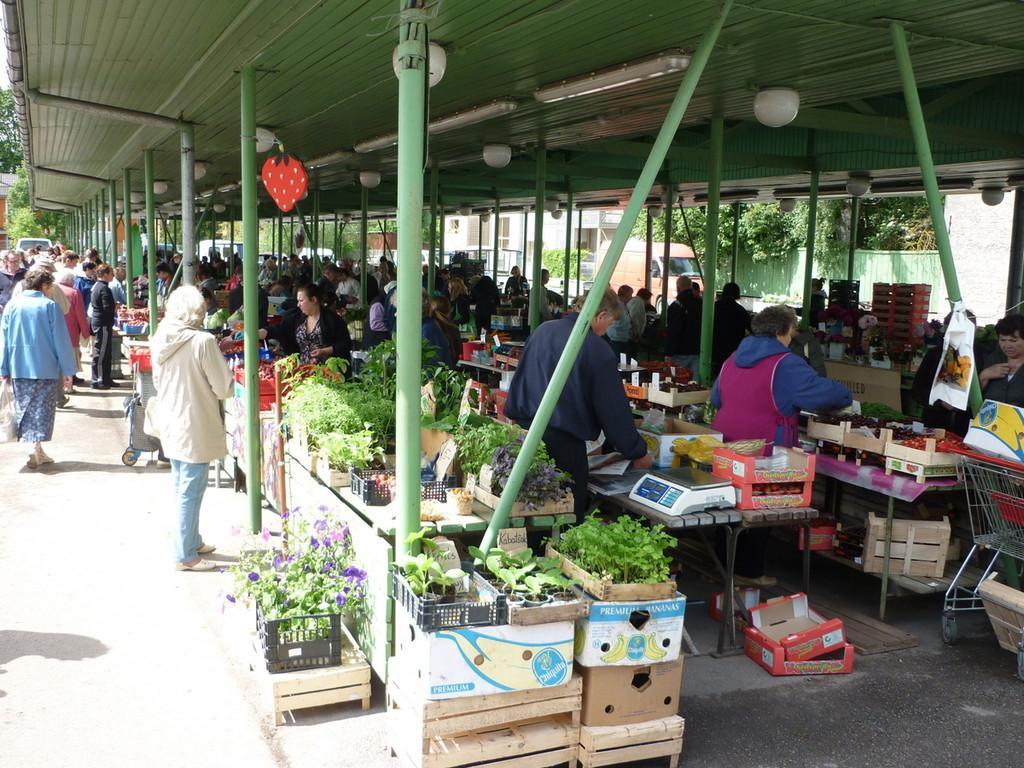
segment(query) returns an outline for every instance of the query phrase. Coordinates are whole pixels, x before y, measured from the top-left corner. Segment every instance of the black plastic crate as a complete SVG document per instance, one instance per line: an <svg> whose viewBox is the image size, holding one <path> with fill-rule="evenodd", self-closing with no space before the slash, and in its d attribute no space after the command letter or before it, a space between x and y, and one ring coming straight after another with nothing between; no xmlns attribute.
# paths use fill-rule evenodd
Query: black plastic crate
<svg viewBox="0 0 1024 768"><path fill-rule="evenodd" d="M508 604L505 595L500 595L492 600L446 602L426 600L416 595L402 574L396 571L393 575L394 599L402 605L418 627L426 631L473 626L490 626L508 623Z"/></svg>
<svg viewBox="0 0 1024 768"><path fill-rule="evenodd" d="M391 503L393 498L390 486L386 483L379 482L378 477L389 479L395 478L395 469L372 470L368 469L352 469L350 475L350 488L353 494L368 506L383 506ZM443 481L429 481L421 484L421 498L443 502L447 502L447 491L448 485Z"/></svg>
<svg viewBox="0 0 1024 768"><path fill-rule="evenodd" d="M268 671L274 673L335 666L341 664L342 646L341 614L325 614L307 615L282 619L265 619L257 603L257 629Z"/></svg>

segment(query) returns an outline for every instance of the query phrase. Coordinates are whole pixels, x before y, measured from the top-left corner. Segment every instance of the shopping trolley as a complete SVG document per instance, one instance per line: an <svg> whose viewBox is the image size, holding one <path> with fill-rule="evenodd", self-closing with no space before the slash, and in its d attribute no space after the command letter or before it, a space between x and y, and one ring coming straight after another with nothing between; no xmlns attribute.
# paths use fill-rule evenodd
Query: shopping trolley
<svg viewBox="0 0 1024 768"><path fill-rule="evenodd" d="M123 402L124 413L129 425L129 438L128 445L121 457L122 463L128 466L134 466L143 452L158 452L161 447L160 440L146 433L144 427L146 404L156 393L148 348L133 349L130 357L133 374L134 390Z"/></svg>
<svg viewBox="0 0 1024 768"><path fill-rule="evenodd" d="M961 454L960 472L966 488L973 542L972 547L945 594L942 624L942 636L945 643L952 644L958 639L956 613L985 609L978 588L987 580L1002 555L1017 561L1024 561L1024 464L984 455L960 448L957 453ZM964 584L964 575L975 554L987 561L983 573L974 586ZM1024 638L1018 652L1018 674L1024 679Z"/></svg>

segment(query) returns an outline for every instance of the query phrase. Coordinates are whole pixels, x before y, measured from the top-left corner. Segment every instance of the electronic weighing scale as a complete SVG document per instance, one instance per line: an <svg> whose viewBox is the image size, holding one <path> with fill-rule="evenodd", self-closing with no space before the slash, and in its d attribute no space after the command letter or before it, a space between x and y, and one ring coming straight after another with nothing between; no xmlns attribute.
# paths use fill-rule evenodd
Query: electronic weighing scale
<svg viewBox="0 0 1024 768"><path fill-rule="evenodd" d="M630 499L668 515L678 516L715 508L734 508L736 503L736 492L730 482L700 470L689 468L676 468L648 472L638 481L629 494Z"/></svg>

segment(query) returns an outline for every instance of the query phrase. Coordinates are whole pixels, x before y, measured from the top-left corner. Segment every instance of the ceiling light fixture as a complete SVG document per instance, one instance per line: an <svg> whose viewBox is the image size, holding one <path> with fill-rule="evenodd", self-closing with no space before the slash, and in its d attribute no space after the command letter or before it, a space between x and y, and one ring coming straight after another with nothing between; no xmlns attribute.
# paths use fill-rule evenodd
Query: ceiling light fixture
<svg viewBox="0 0 1024 768"><path fill-rule="evenodd" d="M194 179L197 180L202 179L206 174L208 169L206 163L202 161L196 161L193 167L193 171Z"/></svg>
<svg viewBox="0 0 1024 768"><path fill-rule="evenodd" d="M498 100L487 104L441 118L428 124L427 131L429 135L439 134L478 123L514 111L519 106L516 102L509 100ZM359 153L366 153L388 148L396 144L398 140L398 133L391 133L356 143L353 149Z"/></svg>
<svg viewBox="0 0 1024 768"><path fill-rule="evenodd" d="M168 189L168 182L161 180L155 180L153 183L153 193L159 195L166 193Z"/></svg>
<svg viewBox="0 0 1024 768"><path fill-rule="evenodd" d="M664 208L660 205L648 205L648 213L652 219L656 219L660 218L663 214Z"/></svg>
<svg viewBox="0 0 1024 768"><path fill-rule="evenodd" d="M226 206L221 203L216 203L212 206L214 213L224 213L226 210Z"/></svg>
<svg viewBox="0 0 1024 768"><path fill-rule="evenodd" d="M371 170L364 170L359 172L359 181L362 186L368 189L373 189L379 186L381 182L381 174L379 171Z"/></svg>
<svg viewBox="0 0 1024 768"><path fill-rule="evenodd" d="M559 220L562 218L564 211L560 208L556 208L555 210L550 212L553 219L555 220Z"/></svg>
<svg viewBox="0 0 1024 768"><path fill-rule="evenodd" d="M871 177L866 173L851 172L846 183L846 189L849 194L854 197L861 197L869 193L871 189Z"/></svg>
<svg viewBox="0 0 1024 768"><path fill-rule="evenodd" d="M549 213L553 213L554 211L558 210L559 205L559 201L557 197L550 197L545 199L544 206L544 210Z"/></svg>
<svg viewBox="0 0 1024 768"><path fill-rule="evenodd" d="M257 153L265 153L271 150L274 145L279 142L273 130L261 126L257 126L256 131L256 149Z"/></svg>
<svg viewBox="0 0 1024 768"><path fill-rule="evenodd" d="M490 213L488 212L484 212L479 215L480 221L483 223L488 223L490 219Z"/></svg>
<svg viewBox="0 0 1024 768"><path fill-rule="evenodd" d="M492 168L502 168L507 166L510 161L512 152L510 146L505 144L485 144L483 148L483 159L486 165Z"/></svg>
<svg viewBox="0 0 1024 768"><path fill-rule="evenodd" d="M130 193L130 199L131 203L136 204L141 204L144 200L145 196L143 192L134 192L134 191Z"/></svg>
<svg viewBox="0 0 1024 768"><path fill-rule="evenodd" d="M430 42L428 48L428 54L430 71L428 81L431 88L438 84L444 76L446 69L446 51L441 45L435 42ZM392 54L392 63L395 76L399 77L400 71L399 48L397 45Z"/></svg>
<svg viewBox="0 0 1024 768"><path fill-rule="evenodd" d="M996 186L990 186L988 187L982 187L980 191L982 200L986 205L993 206L999 205L1004 200L1004 191L1002 187Z"/></svg>
<svg viewBox="0 0 1024 768"><path fill-rule="evenodd" d="M682 50L672 50L647 58L624 63L607 69L596 71L543 86L534 93L535 100L545 103L550 103L604 91L682 71L689 66L690 56Z"/></svg>
<svg viewBox="0 0 1024 768"><path fill-rule="evenodd" d="M782 197L778 199L778 205L781 212L786 213L792 212L795 208L797 200L793 197Z"/></svg>
<svg viewBox="0 0 1024 768"><path fill-rule="evenodd" d="M785 87L760 88L754 99L753 108L756 119L765 126L775 128L785 126L794 120L798 113L800 104L800 95L796 89Z"/></svg>
<svg viewBox="0 0 1024 768"><path fill-rule="evenodd" d="M468 217L472 214L472 210L471 206L467 205L461 205L457 210L459 215Z"/></svg>

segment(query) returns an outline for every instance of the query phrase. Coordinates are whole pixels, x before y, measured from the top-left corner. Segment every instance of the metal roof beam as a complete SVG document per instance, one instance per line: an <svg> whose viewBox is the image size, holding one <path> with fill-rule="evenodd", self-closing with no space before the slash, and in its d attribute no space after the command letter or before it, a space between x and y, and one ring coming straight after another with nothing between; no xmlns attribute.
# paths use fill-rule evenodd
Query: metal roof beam
<svg viewBox="0 0 1024 768"><path fill-rule="evenodd" d="M34 165L30 167L37 172L67 177L82 181L106 183L109 181L103 178L75 172L51 168L38 165Z"/></svg>
<svg viewBox="0 0 1024 768"><path fill-rule="evenodd" d="M984 89L998 79L988 76L967 81L947 89L940 95L923 105L923 113L926 118L933 117L952 107Z"/></svg>
<svg viewBox="0 0 1024 768"><path fill-rule="evenodd" d="M852 112L813 108L802 109L790 125L796 127L911 140L910 122L902 118L863 115ZM932 123L928 127L929 137L936 142L1024 154L1024 135Z"/></svg>
<svg viewBox="0 0 1024 768"><path fill-rule="evenodd" d="M25 89L31 103L39 106L78 111L122 121L164 128L178 129L189 123L178 119L152 113L66 97L43 93L37 89Z"/></svg>
<svg viewBox="0 0 1024 768"><path fill-rule="evenodd" d="M730 161L775 168L805 171L813 170L814 162L808 158L769 154L726 151ZM640 141L612 141L574 146L572 151L599 154L646 158L649 153L650 143ZM707 149L675 145L667 152L667 161L684 161L695 160L706 161L710 159L710 153Z"/></svg>

